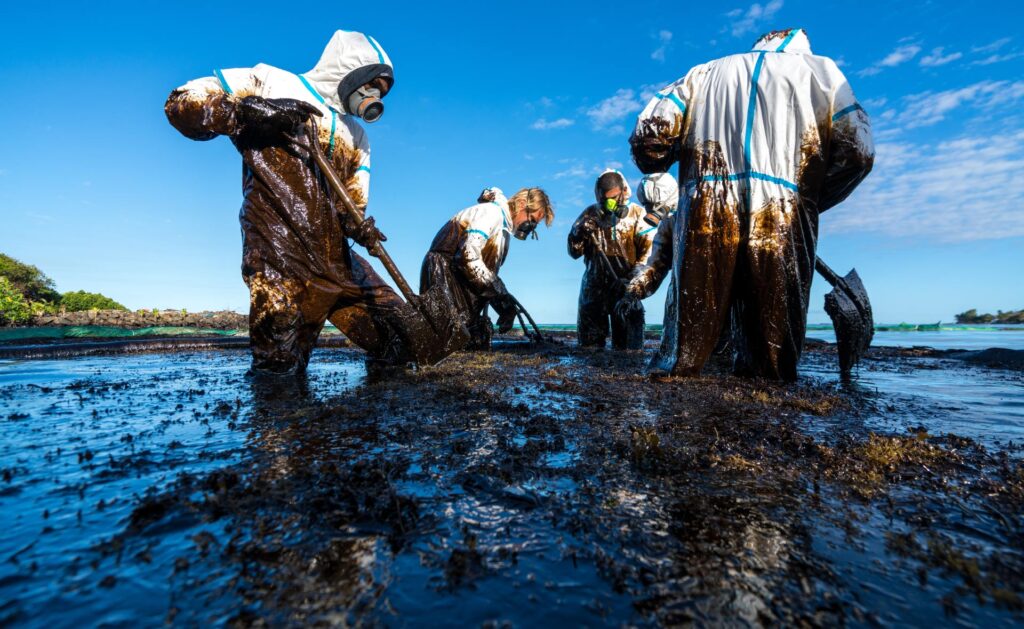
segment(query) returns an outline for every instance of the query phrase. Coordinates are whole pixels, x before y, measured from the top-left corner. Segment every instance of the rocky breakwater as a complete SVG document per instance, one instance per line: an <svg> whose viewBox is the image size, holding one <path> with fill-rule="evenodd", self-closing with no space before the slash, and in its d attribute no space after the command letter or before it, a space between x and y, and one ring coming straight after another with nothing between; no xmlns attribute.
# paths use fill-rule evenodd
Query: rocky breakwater
<svg viewBox="0 0 1024 629"><path fill-rule="evenodd" d="M35 315L30 322L31 326L63 327L70 326L107 326L133 329L152 327L188 327L231 330L248 328L248 316L231 311L208 311L192 313L180 310L154 310L137 311L111 310L93 310L52 314Z"/></svg>

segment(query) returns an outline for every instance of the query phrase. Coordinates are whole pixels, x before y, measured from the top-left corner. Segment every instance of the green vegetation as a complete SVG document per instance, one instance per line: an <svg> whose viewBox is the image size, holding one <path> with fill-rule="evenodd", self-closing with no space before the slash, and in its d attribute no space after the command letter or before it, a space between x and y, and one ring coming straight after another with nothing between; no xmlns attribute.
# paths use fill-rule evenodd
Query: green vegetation
<svg viewBox="0 0 1024 629"><path fill-rule="evenodd" d="M14 287L26 300L31 301L56 303L60 301L61 295L56 289L53 280L47 276L39 268L21 262L4 254L0 253L0 276L6 277Z"/></svg>
<svg viewBox="0 0 1024 629"><path fill-rule="evenodd" d="M30 305L21 293L7 277L0 275L0 325L19 325L28 321L32 313Z"/></svg>
<svg viewBox="0 0 1024 629"><path fill-rule="evenodd" d="M1024 309L1016 311L1010 311L1004 312L999 310L996 315L988 314L978 314L975 308L956 315L955 316L957 324L987 324L991 323L1000 324L1024 324Z"/></svg>
<svg viewBox="0 0 1024 629"><path fill-rule="evenodd" d="M0 253L0 325L22 325L28 323L33 315L54 314L60 311L69 312L97 309L108 309L127 310L123 305L101 294L82 291L73 291L62 294L57 291L53 280L36 267Z"/></svg>
<svg viewBox="0 0 1024 629"><path fill-rule="evenodd" d="M63 309L70 312L74 312L94 309L103 310L128 310L123 305L99 293L92 293L84 291L72 291L63 294L61 298L60 304Z"/></svg>

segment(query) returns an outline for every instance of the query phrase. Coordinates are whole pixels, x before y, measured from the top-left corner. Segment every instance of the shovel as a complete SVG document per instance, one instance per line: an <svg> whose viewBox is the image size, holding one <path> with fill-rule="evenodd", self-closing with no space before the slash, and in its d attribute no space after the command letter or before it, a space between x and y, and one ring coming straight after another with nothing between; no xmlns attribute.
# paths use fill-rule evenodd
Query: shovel
<svg viewBox="0 0 1024 629"><path fill-rule="evenodd" d="M874 327L872 311L866 290L855 269L851 270L845 277L840 277L817 256L814 267L834 289L825 296L825 310L832 320L836 336L841 375L846 378L869 346L873 337Z"/></svg>
<svg viewBox="0 0 1024 629"><path fill-rule="evenodd" d="M380 242L368 253L379 259L400 290L407 303L399 309L398 316L404 325L410 349L417 363L423 365L433 365L467 345L471 337L467 328L439 286L432 288L421 295L415 294ZM305 150L312 156L340 203L342 211L358 226L364 221L339 176L320 151L318 141L312 128L308 127L308 144L295 140L296 145Z"/></svg>

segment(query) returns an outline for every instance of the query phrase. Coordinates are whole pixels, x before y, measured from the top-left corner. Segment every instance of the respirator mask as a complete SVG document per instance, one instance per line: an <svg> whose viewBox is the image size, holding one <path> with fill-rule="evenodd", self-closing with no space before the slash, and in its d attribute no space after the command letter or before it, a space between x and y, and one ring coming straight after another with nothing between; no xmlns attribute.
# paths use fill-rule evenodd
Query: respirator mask
<svg viewBox="0 0 1024 629"><path fill-rule="evenodd" d="M380 118L384 111L384 105L382 99L390 90L394 82L393 69L385 64L372 64L355 69L343 78L337 89L339 99L343 106L345 113L359 117L370 124Z"/></svg>
<svg viewBox="0 0 1024 629"><path fill-rule="evenodd" d="M353 113L369 123L374 122L380 118L384 111L384 107L379 89L375 87L368 87L364 85L359 88L350 94L347 103L348 109Z"/></svg>
<svg viewBox="0 0 1024 629"><path fill-rule="evenodd" d="M533 239L537 239L539 238L536 231L538 221L532 218L529 218L522 222L515 230L514 237L520 240L525 240L527 237L532 235Z"/></svg>

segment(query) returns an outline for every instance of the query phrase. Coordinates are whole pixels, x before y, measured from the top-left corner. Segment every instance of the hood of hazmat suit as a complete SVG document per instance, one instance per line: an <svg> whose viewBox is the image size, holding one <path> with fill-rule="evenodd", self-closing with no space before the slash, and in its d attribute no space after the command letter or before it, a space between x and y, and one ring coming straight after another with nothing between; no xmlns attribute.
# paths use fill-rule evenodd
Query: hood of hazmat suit
<svg viewBox="0 0 1024 629"><path fill-rule="evenodd" d="M512 225L508 201L501 188L489 187L482 192L476 204L456 213L437 233L422 264L420 282L420 294L438 285L442 285L449 299L466 318L472 335L471 349L486 349L490 344L491 323L485 312L486 306L505 290L498 273L508 254Z"/></svg>
<svg viewBox="0 0 1024 629"><path fill-rule="evenodd" d="M308 75L298 75L263 63L249 68L217 69L212 76L196 79L171 92L164 109L170 123L188 138L205 141L222 134L229 137L242 157L242 187L244 198L239 216L243 235L242 275L250 291L250 332L254 367L277 372L304 371L312 348L327 318L350 339L375 357L401 361L405 355L402 326L394 315L403 302L346 240L355 226L339 219L329 188L308 154L291 143L301 129L270 133L247 113L248 102L297 103L320 114L312 117L321 149L337 171L354 201L365 211L371 170L369 141L355 116L349 115L338 93L351 77L382 76L384 67L392 77L390 60L373 39L361 33L338 31L331 39L319 63Z"/></svg>
<svg viewBox="0 0 1024 629"><path fill-rule="evenodd" d="M617 349L641 349L643 341L644 312L640 307L628 318L618 317L614 310L615 303L623 296L626 283L647 260L656 228L644 221L645 212L642 207L629 201L632 191L624 176L616 170L607 169L598 180L610 173L616 176L623 191L621 204L614 210L606 209L604 191L599 183L595 183L595 203L584 210L572 226L568 238L568 253L574 260L584 256L585 268L579 296L577 329L579 343L584 346L603 347L611 327L613 347Z"/></svg>
<svg viewBox="0 0 1024 629"><path fill-rule="evenodd" d="M813 54L803 29L786 29L762 35L751 51L721 58L692 68L686 76L658 92L640 114L630 140L634 160L643 173L664 172L679 162L681 200L672 235L672 268L678 308L673 321L665 321L666 331L653 367L683 376L699 373L730 318L734 321L737 372L793 381L805 331L809 293L813 274L819 214L845 199L873 166L874 152L868 115L855 97L847 79L831 59Z"/></svg>

